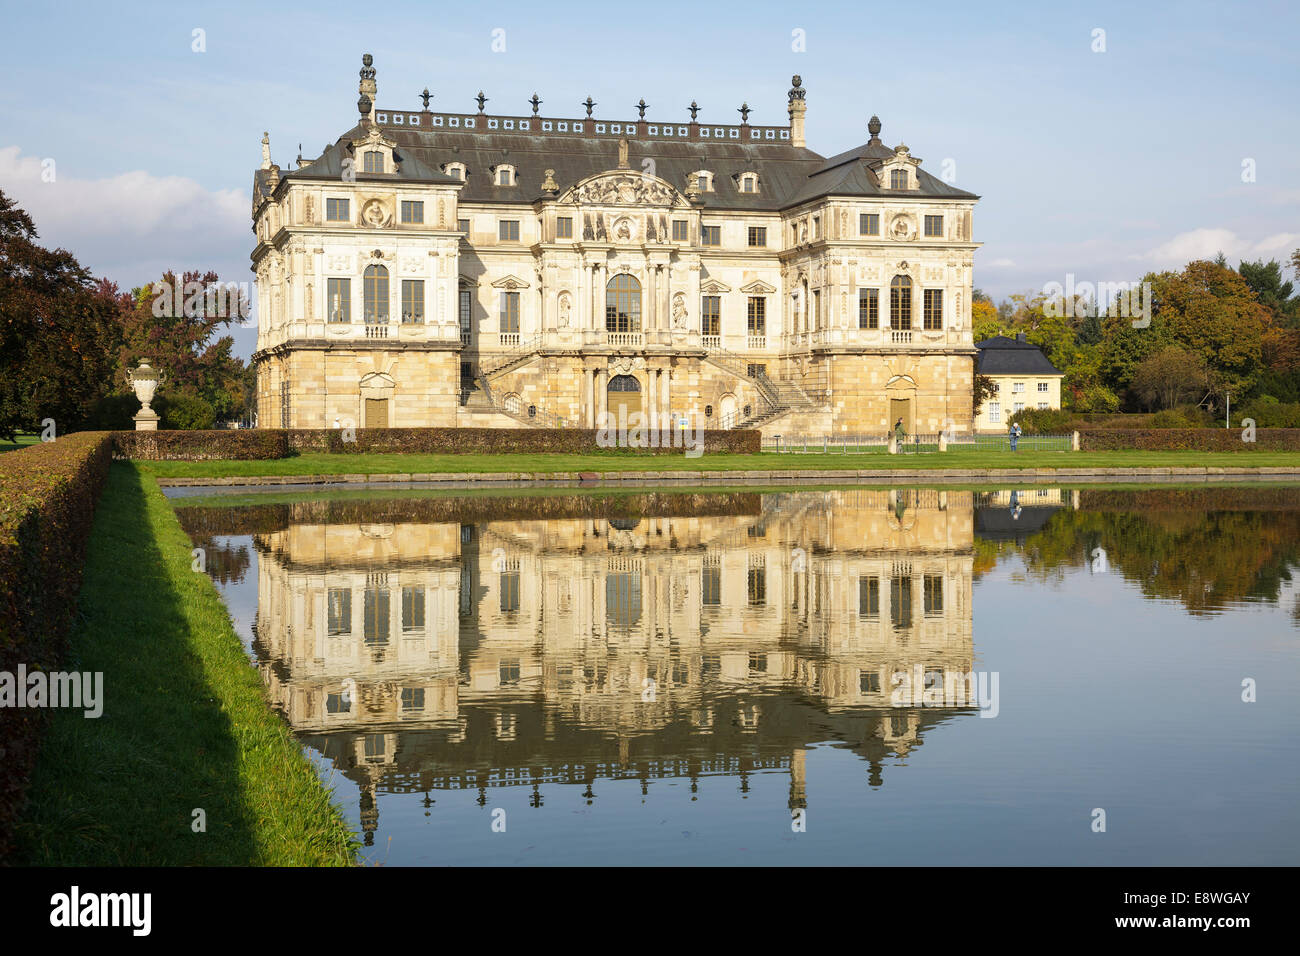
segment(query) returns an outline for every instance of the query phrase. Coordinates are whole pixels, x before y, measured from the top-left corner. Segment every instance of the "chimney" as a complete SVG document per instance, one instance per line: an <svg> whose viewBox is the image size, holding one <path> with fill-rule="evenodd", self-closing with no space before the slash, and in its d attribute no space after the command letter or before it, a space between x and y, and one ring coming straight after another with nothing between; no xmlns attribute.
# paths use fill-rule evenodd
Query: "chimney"
<svg viewBox="0 0 1300 956"><path fill-rule="evenodd" d="M806 105L805 101L806 91L802 88L800 75L794 75L792 79L792 86L788 93L788 111L790 122L791 144L799 149L806 146L804 127L804 118L806 110Z"/></svg>

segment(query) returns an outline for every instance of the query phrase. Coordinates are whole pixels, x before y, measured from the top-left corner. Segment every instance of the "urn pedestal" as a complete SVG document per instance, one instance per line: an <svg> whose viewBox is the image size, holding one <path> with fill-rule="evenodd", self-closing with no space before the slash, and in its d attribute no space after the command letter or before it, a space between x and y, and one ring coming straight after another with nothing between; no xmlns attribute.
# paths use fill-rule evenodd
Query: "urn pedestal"
<svg viewBox="0 0 1300 956"><path fill-rule="evenodd" d="M141 403L141 409L134 417L136 430L148 431L157 430L159 418L158 414L151 408L150 403L158 387L164 380L164 376L149 364L149 359L141 359L138 369L128 369L126 375L135 392L137 398Z"/></svg>

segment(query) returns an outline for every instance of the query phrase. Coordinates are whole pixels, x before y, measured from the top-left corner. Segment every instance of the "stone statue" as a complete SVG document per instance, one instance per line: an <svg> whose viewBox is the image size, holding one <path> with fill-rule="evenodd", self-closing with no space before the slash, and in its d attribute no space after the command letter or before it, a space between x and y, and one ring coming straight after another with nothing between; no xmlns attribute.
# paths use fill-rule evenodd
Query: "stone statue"
<svg viewBox="0 0 1300 956"><path fill-rule="evenodd" d="M567 292L562 292L559 298L559 327L562 329L567 329L570 323L571 303L570 298Z"/></svg>
<svg viewBox="0 0 1300 956"><path fill-rule="evenodd" d="M628 140L624 137L619 139L618 150L618 167L621 169L629 168L628 151L629 147ZM269 157L269 151L266 155Z"/></svg>
<svg viewBox="0 0 1300 956"><path fill-rule="evenodd" d="M595 235L592 222L592 218L590 214L584 214L583 239L586 241L594 241Z"/></svg>
<svg viewBox="0 0 1300 956"><path fill-rule="evenodd" d="M262 169L269 169L271 165L271 161L269 141L269 132L265 132L261 141L262 157Z"/></svg>
<svg viewBox="0 0 1300 956"><path fill-rule="evenodd" d="M682 293L677 293L673 299L672 320L674 329L685 331L687 325L688 313L685 303L684 297Z"/></svg>
<svg viewBox="0 0 1300 956"><path fill-rule="evenodd" d="M608 236L606 231L603 214L598 213L595 218L595 239L599 241L607 241Z"/></svg>

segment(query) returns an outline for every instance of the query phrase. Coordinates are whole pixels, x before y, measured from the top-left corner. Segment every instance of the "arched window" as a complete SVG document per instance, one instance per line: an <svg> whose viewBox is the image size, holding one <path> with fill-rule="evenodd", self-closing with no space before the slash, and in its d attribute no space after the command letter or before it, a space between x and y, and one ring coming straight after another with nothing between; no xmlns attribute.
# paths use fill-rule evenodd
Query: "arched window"
<svg viewBox="0 0 1300 956"><path fill-rule="evenodd" d="M909 276L902 275L893 277L890 287L890 328L897 330L910 330L912 326L912 282Z"/></svg>
<svg viewBox="0 0 1300 956"><path fill-rule="evenodd" d="M611 278L607 284L606 321L606 331L611 332L641 332L641 286L636 278L626 273L621 273Z"/></svg>
<svg viewBox="0 0 1300 956"><path fill-rule="evenodd" d="M618 375L611 378L607 389L612 392L640 392L640 383L635 377L628 375Z"/></svg>
<svg viewBox="0 0 1300 956"><path fill-rule="evenodd" d="M366 150L363 155L363 171L367 173L384 173L384 157L382 152L378 150Z"/></svg>
<svg viewBox="0 0 1300 956"><path fill-rule="evenodd" d="M387 323L389 310L389 273L385 266L371 265L365 269L363 277L364 310L364 322L369 323Z"/></svg>

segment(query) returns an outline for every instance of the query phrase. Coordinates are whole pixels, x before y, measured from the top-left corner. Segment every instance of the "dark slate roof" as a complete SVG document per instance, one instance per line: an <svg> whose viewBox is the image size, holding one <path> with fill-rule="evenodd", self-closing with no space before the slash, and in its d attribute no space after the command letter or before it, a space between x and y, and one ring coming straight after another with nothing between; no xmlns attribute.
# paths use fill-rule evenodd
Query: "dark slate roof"
<svg viewBox="0 0 1300 956"><path fill-rule="evenodd" d="M403 148L400 144L393 150L399 171L395 173L365 173L360 170L352 143L365 138L370 130L366 127L357 126L326 148L319 158L302 167L282 173L282 178L299 179L327 179L338 181L342 175L344 159L354 158L353 171L358 181L372 181L459 183L459 178L443 173L437 164L430 166L414 150Z"/></svg>
<svg viewBox="0 0 1300 956"><path fill-rule="evenodd" d="M974 344L979 351L977 374L988 375L1024 374L1029 375L1062 375L1063 373L1054 367L1037 345L1004 336L996 336Z"/></svg>
<svg viewBox="0 0 1300 956"><path fill-rule="evenodd" d="M874 169L894 153L874 135L870 143L828 159L812 151L783 142L706 139L661 139L636 135L628 137L629 168L640 171L644 160L653 160L653 173L683 191L689 175L705 169L713 174L715 189L701 195L703 209L776 211L826 196L883 196L891 193L881 188ZM545 133L441 127L437 128L382 125L384 136L397 143L397 153L403 162L402 173L384 178L447 181L441 170L446 163L461 162L467 166L467 181L460 194L463 202L531 203L554 198L588 177L617 168L619 136ZM360 125L342 137L311 165L283 174L285 178L337 178L343 154L352 140L363 137L368 130ZM907 191L907 198L933 199L978 198L974 194L957 189L918 169L919 189ZM497 187L490 168L505 163L517 168L517 186ZM758 193L742 193L733 177L748 170L758 172L760 183ZM542 190L546 169L552 169L560 192L553 195Z"/></svg>

